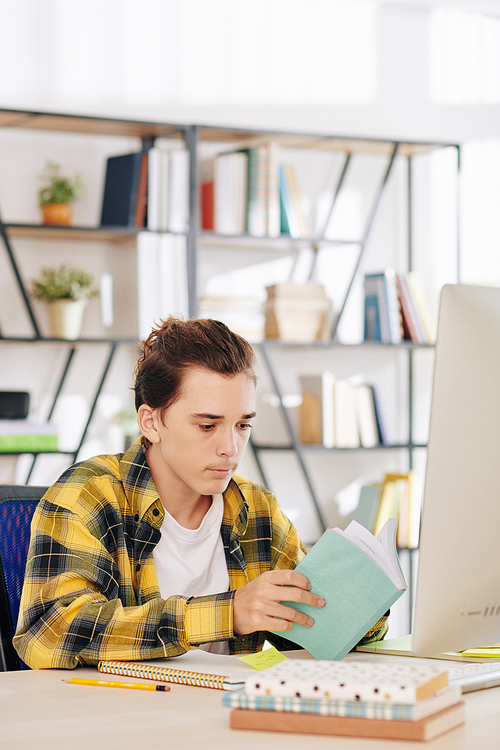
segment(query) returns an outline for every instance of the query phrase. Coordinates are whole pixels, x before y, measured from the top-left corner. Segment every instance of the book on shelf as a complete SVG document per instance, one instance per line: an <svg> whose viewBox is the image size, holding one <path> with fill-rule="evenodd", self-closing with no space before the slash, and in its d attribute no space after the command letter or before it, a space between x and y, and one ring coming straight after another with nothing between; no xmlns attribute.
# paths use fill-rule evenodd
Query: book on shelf
<svg viewBox="0 0 500 750"><path fill-rule="evenodd" d="M386 344L399 344L402 339L402 325L399 300L397 290L395 269L388 268L381 272L365 274L364 278L365 300L365 341L379 341Z"/></svg>
<svg viewBox="0 0 500 750"><path fill-rule="evenodd" d="M141 161L137 194L135 217L135 227L142 228L147 224L148 199L148 177L149 167L148 154L144 151L141 155Z"/></svg>
<svg viewBox="0 0 500 750"><path fill-rule="evenodd" d="M214 181L212 179L201 183L200 188L200 217L201 229L205 231L214 231Z"/></svg>
<svg viewBox="0 0 500 750"><path fill-rule="evenodd" d="M418 663L350 661L336 662L297 659L284 661L255 676L247 677L243 690L223 695L223 705L232 709L229 722L233 728L320 734L425 740L439 735L462 723L465 719L460 687L448 687L448 674L442 667L419 659Z"/></svg>
<svg viewBox="0 0 500 750"><path fill-rule="evenodd" d="M335 379L331 372L324 372L319 375L300 376L302 399L299 409L299 436L302 443L309 444L321 444L326 448L339 448L374 447L380 444L379 421L373 386L366 384L354 384L345 380Z"/></svg>
<svg viewBox="0 0 500 750"><path fill-rule="evenodd" d="M187 231L189 220L189 178L190 163L189 150L182 148L169 150L168 187L168 231L175 233L183 233Z"/></svg>
<svg viewBox="0 0 500 750"><path fill-rule="evenodd" d="M58 452L58 436L57 429L53 424L47 423L39 424L27 419L0 419L0 453Z"/></svg>
<svg viewBox="0 0 500 750"><path fill-rule="evenodd" d="M245 149L231 152L219 154L214 161L214 229L218 234L236 235L244 233L246 225L247 192L248 170L248 154Z"/></svg>
<svg viewBox="0 0 500 750"><path fill-rule="evenodd" d="M353 518L376 536L389 518L398 518L396 541L399 548L417 548L419 539L420 517L422 498L422 485L419 474L413 469L406 473L386 473L382 481L366 484L361 487L358 504L353 513Z"/></svg>
<svg viewBox="0 0 500 750"><path fill-rule="evenodd" d="M315 593L324 597L327 604L320 610L301 604L284 603L312 616L314 623L310 628L295 623L287 638L303 647L316 659L340 660L353 648L403 593L407 587L399 562L396 550L396 537L397 519L390 519L376 537L353 520L344 531L340 529L327 529L295 569L308 578Z"/></svg>
<svg viewBox="0 0 500 750"><path fill-rule="evenodd" d="M142 152L138 152L109 157L107 161L101 216L101 226L117 226L132 227L136 226L137 203L143 156Z"/></svg>
<svg viewBox="0 0 500 750"><path fill-rule="evenodd" d="M147 208L147 226L150 231L158 231L161 229L160 222L161 196L162 179L161 178L161 160L162 152L158 147L149 148L147 155L148 163Z"/></svg>
<svg viewBox="0 0 500 750"><path fill-rule="evenodd" d="M406 279L402 274L397 274L396 279L401 308L403 327L403 335L405 340L409 340L416 344L425 344L426 340L420 318L415 307L413 299L408 288Z"/></svg>
<svg viewBox="0 0 500 750"><path fill-rule="evenodd" d="M294 238L300 238L301 232L299 222L292 199L291 190L288 177L284 165L279 165L279 184L280 206L280 228L281 234L287 234Z"/></svg>
<svg viewBox="0 0 500 750"><path fill-rule="evenodd" d="M264 143L248 149L248 172L247 195L247 207L246 230L249 235L260 237L266 236L267 230L267 207L266 184L267 149Z"/></svg>
<svg viewBox="0 0 500 750"><path fill-rule="evenodd" d="M419 276L414 272L408 272L405 278L407 287L411 296L415 308L420 319L424 334L426 344L434 344L436 340L436 329Z"/></svg>
<svg viewBox="0 0 500 750"><path fill-rule="evenodd" d="M26 419L29 413L30 401L30 393L26 391L0 391L0 420L13 420Z"/></svg>
<svg viewBox="0 0 500 750"><path fill-rule="evenodd" d="M276 238L280 236L281 230L280 201L279 171L278 158L279 148L276 142L271 141L267 145L267 153L265 180L266 184L267 214L267 236Z"/></svg>
<svg viewBox="0 0 500 750"><path fill-rule="evenodd" d="M246 678L254 671L252 667L233 656L214 654L198 649L194 649L175 657L139 662L112 660L103 660L98 663L98 670L103 673L143 679L230 691L242 689Z"/></svg>
<svg viewBox="0 0 500 750"><path fill-rule="evenodd" d="M333 448L335 444L334 429L334 397L335 379L332 373L327 370L318 375L306 375L300 376L302 399L299 409L299 437L301 442L305 444L321 444L326 448Z"/></svg>
<svg viewBox="0 0 500 750"><path fill-rule="evenodd" d="M353 519L363 526L372 533L374 529L378 511L383 484L380 482L376 482L369 484L365 484L361 486L357 505L353 513Z"/></svg>

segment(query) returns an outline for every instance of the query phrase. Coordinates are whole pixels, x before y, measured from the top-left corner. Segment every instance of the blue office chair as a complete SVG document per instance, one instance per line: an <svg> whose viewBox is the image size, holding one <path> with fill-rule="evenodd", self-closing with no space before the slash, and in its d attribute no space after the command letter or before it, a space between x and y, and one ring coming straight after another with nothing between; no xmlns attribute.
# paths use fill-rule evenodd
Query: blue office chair
<svg viewBox="0 0 500 750"><path fill-rule="evenodd" d="M9 485L0 485L0 671L11 671L29 668L19 658L12 644L12 639L16 628L29 544L31 520L37 504L48 487Z"/></svg>

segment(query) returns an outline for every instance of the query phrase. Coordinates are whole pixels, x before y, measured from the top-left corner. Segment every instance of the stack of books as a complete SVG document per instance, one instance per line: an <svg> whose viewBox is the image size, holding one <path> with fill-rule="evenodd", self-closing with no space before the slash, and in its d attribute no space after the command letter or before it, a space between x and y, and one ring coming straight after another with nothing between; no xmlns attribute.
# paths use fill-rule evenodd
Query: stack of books
<svg viewBox="0 0 500 750"><path fill-rule="evenodd" d="M353 518L376 536L389 518L398 518L397 539L398 548L417 548L419 540L420 520L422 501L422 479L416 471L412 470L407 473L391 473L385 474L383 481L366 484L361 487L358 503Z"/></svg>
<svg viewBox="0 0 500 750"><path fill-rule="evenodd" d="M244 690L223 695L223 704L232 709L230 716L230 728L315 734L423 741L435 738L464 723L465 714L460 687L448 687L448 675L439 664L435 665L427 661L410 659L408 663L364 660L336 662L302 659L285 661L246 680Z"/></svg>
<svg viewBox="0 0 500 750"><path fill-rule="evenodd" d="M265 321L264 334L266 338L279 339L284 341L307 342L328 339L331 320L331 301L327 295L323 285L311 282L300 284L289 282L266 287L267 299L265 306Z"/></svg>
<svg viewBox="0 0 500 750"><path fill-rule="evenodd" d="M217 296L205 295L199 299L199 317L219 320L223 322L232 330L252 342L257 342L263 339L264 317L262 310L262 301L257 297L234 296Z"/></svg>
<svg viewBox="0 0 500 750"><path fill-rule="evenodd" d="M366 341L379 341L386 344L399 344L403 339L418 344L434 344L436 339L436 330L419 278L413 271L404 275L395 273L394 269L388 268L381 272L365 274L364 281L365 298L364 319L364 337Z"/></svg>
<svg viewBox="0 0 500 750"><path fill-rule="evenodd" d="M182 148L163 149L154 147L146 151L115 156L107 158L105 182L101 215L101 226L116 226L146 228L152 231L167 231L180 234L187 230L189 219L189 152Z"/></svg>
<svg viewBox="0 0 500 750"><path fill-rule="evenodd" d="M326 371L318 375L308 375L300 376L302 399L299 409L299 438L303 444L319 444L327 448L352 448L361 447L373 448L383 443L383 438L380 418L373 386L368 384L353 384L346 380L336 379L331 372Z"/></svg>
<svg viewBox="0 0 500 750"><path fill-rule="evenodd" d="M58 452L58 435L55 426L48 423L38 424L26 419L0 419L0 453Z"/></svg>

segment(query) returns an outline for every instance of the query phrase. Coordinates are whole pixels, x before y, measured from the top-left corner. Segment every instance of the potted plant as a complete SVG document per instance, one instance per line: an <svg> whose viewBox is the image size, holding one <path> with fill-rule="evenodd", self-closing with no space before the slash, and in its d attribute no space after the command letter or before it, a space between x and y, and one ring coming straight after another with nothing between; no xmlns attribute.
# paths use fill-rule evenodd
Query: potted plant
<svg viewBox="0 0 500 750"><path fill-rule="evenodd" d="M59 164L48 161L40 177L45 183L39 192L39 205L42 210L42 218L43 224L58 225L71 225L72 213L71 204L83 195L84 189L84 182L81 174L75 174L72 179L62 176L60 172L61 168Z"/></svg>
<svg viewBox="0 0 500 750"><path fill-rule="evenodd" d="M32 297L48 304L53 335L58 338L73 340L79 337L81 329L85 307L90 299L98 295L98 289L94 286L92 277L81 268L71 267L62 264L56 269L44 267L41 272L40 278L32 280Z"/></svg>

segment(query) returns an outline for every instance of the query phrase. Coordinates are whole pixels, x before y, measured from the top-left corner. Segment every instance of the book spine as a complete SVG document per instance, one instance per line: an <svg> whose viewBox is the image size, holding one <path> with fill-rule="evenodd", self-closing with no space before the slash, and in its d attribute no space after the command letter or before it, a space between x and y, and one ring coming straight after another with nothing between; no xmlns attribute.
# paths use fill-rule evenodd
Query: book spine
<svg viewBox="0 0 500 750"><path fill-rule="evenodd" d="M109 674L153 680L165 682L218 689L224 690L225 677L217 675L207 674L155 666L144 663L131 663L107 661L101 661L98 665L98 671Z"/></svg>
<svg viewBox="0 0 500 750"><path fill-rule="evenodd" d="M267 145L266 193L267 199L267 233L269 237L279 237L280 233L280 199L279 182L278 159L278 147L277 143L271 142Z"/></svg>

